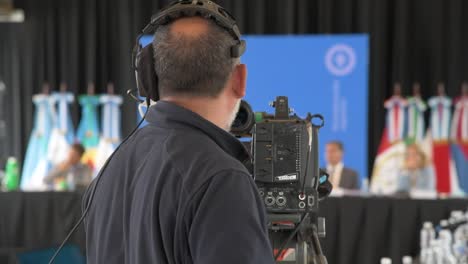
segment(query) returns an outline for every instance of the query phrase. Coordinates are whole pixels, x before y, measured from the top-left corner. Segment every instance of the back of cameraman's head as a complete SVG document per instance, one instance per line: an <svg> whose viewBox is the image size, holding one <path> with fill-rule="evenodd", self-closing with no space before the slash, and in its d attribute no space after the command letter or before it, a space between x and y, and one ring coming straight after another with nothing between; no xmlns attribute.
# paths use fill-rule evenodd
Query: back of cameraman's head
<svg viewBox="0 0 468 264"><path fill-rule="evenodd" d="M217 97L223 89L232 72L234 66L238 63L238 59L231 58L230 53L230 48L236 43L232 36L220 27L210 20L199 17L193 17L191 18L181 18L170 24L165 26L159 27L155 34L154 42L153 42L155 61L155 69L159 79L159 91L161 98L169 96L200 97ZM196 25L192 30L192 25ZM176 27L173 26L178 23Z"/></svg>

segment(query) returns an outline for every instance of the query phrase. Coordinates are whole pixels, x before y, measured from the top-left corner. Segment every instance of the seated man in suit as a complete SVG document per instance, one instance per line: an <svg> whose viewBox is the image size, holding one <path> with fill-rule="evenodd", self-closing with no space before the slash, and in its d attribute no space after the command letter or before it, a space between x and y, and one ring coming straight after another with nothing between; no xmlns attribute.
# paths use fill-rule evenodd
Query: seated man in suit
<svg viewBox="0 0 468 264"><path fill-rule="evenodd" d="M357 172L351 169L344 166L343 162L343 158L344 150L343 143L339 141L331 141L326 144L326 151L325 156L327 164L326 170L329 175L329 180L332 184L335 189L339 188L343 189L356 190L360 188L359 179Z"/></svg>

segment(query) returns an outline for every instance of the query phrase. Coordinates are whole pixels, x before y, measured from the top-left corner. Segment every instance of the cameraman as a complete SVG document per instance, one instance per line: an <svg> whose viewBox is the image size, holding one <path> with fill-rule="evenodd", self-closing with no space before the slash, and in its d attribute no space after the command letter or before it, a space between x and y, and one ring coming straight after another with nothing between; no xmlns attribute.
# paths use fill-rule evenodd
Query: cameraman
<svg viewBox="0 0 468 264"><path fill-rule="evenodd" d="M266 212L253 180L242 163L249 157L242 144L228 132L238 110L241 98L245 97L247 69L245 65L230 57L229 50L234 41L230 34L210 20L199 17L183 17L157 29L153 45L155 56L155 69L159 79L160 101L150 109L146 119L150 124L139 130L116 154L103 174L91 208L85 222L87 246L87 264L107 263L122 263L137 264L141 263L250 264L274 264L266 224ZM85 195L84 202L89 200L89 192Z"/></svg>

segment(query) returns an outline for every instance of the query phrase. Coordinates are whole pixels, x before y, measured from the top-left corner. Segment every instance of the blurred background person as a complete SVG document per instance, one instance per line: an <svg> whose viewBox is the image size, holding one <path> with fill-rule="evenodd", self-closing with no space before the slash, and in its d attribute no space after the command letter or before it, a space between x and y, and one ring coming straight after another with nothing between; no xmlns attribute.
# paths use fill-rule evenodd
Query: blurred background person
<svg viewBox="0 0 468 264"><path fill-rule="evenodd" d="M86 189L92 180L92 172L89 167L81 162L81 159L86 149L79 143L74 143L70 148L68 153L68 157L61 163L52 169L50 173L44 178L44 183L53 189L60 190L75 190L82 191Z"/></svg>
<svg viewBox="0 0 468 264"><path fill-rule="evenodd" d="M404 166L401 170L398 177L398 192L409 192L414 190L421 191L426 191L435 192L435 176L432 168L428 165L427 158L425 154L420 147L416 144L412 144L407 146L405 156Z"/></svg>
<svg viewBox="0 0 468 264"><path fill-rule="evenodd" d="M326 144L325 151L325 156L327 164L326 166L327 172L329 175L329 179L332 184L334 189L340 188L343 189L356 190L360 188L359 179L358 173L355 170L345 167L343 161L344 150L344 146L342 142L338 141L331 141Z"/></svg>

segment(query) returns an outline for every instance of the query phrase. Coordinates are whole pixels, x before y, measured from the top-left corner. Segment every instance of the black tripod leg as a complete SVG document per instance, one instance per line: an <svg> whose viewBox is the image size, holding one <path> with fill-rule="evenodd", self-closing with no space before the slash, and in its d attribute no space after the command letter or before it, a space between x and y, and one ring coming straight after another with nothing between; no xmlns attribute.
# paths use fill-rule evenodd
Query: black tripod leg
<svg viewBox="0 0 468 264"><path fill-rule="evenodd" d="M312 235L312 239L311 244L312 242L311 248L313 248L314 254L315 252L313 259L315 261L310 263L316 264L314 263L320 264L326 264L328 263L326 258L323 254L320 243L315 227L314 228Z"/></svg>
<svg viewBox="0 0 468 264"><path fill-rule="evenodd" d="M308 246L306 242L298 242L296 245L296 263L299 264L309 264L308 260L309 258L309 253Z"/></svg>

